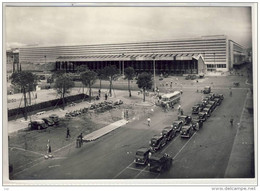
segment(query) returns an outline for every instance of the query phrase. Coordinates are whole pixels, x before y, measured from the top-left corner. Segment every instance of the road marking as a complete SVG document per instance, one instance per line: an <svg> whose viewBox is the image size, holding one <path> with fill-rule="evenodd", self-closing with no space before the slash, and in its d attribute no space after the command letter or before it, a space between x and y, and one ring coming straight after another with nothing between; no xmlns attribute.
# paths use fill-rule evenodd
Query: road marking
<svg viewBox="0 0 260 191"><path fill-rule="evenodd" d="M146 171L147 166L139 172L134 178L137 178L145 169Z"/></svg>
<svg viewBox="0 0 260 191"><path fill-rule="evenodd" d="M116 178L129 167L135 162L130 163L126 168L125 168L117 174L114 178L115 179Z"/></svg>
<svg viewBox="0 0 260 191"><path fill-rule="evenodd" d="M51 165L53 166L48 166L48 168L52 168L62 166L60 165Z"/></svg>
<svg viewBox="0 0 260 191"><path fill-rule="evenodd" d="M179 151L173 158L173 160L176 158L183 149L190 141L196 134L198 132L195 132L190 138L183 146Z"/></svg>
<svg viewBox="0 0 260 191"><path fill-rule="evenodd" d="M140 169L130 167L126 168L129 169L139 171L143 171Z"/></svg>
<svg viewBox="0 0 260 191"><path fill-rule="evenodd" d="M32 151L21 148L17 147L8 147L11 149L15 149L28 152L38 155L44 156L44 154Z"/></svg>

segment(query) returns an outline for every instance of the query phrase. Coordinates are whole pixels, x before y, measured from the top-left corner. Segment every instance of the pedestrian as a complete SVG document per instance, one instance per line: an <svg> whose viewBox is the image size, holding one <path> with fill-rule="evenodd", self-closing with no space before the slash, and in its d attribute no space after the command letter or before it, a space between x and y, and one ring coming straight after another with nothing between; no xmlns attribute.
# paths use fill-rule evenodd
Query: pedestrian
<svg viewBox="0 0 260 191"><path fill-rule="evenodd" d="M35 93L35 99L37 99L37 93Z"/></svg>
<svg viewBox="0 0 260 191"><path fill-rule="evenodd" d="M79 142L79 147L81 147L83 143L83 134L82 133L78 136Z"/></svg>
<svg viewBox="0 0 260 191"><path fill-rule="evenodd" d="M183 92L184 91L180 90L180 93L183 94Z"/></svg>
<svg viewBox="0 0 260 191"><path fill-rule="evenodd" d="M67 131L66 138L71 137L70 132L70 130L67 126Z"/></svg>
<svg viewBox="0 0 260 191"><path fill-rule="evenodd" d="M230 121L230 125L233 126L233 117L231 117Z"/></svg>
<svg viewBox="0 0 260 191"><path fill-rule="evenodd" d="M167 102L166 107L166 112L170 111L169 110L169 104Z"/></svg>
<svg viewBox="0 0 260 191"><path fill-rule="evenodd" d="M50 154L51 152L51 148L50 141L48 139L47 148L47 154Z"/></svg>
<svg viewBox="0 0 260 191"><path fill-rule="evenodd" d="M148 126L150 126L151 121L150 117L147 118Z"/></svg>
<svg viewBox="0 0 260 191"><path fill-rule="evenodd" d="M100 98L101 95L101 90L99 88L98 92Z"/></svg>
<svg viewBox="0 0 260 191"><path fill-rule="evenodd" d="M181 115L183 115L184 111L183 113L183 109L180 110Z"/></svg>
<svg viewBox="0 0 260 191"><path fill-rule="evenodd" d="M232 97L232 90L230 88L230 97Z"/></svg>
<svg viewBox="0 0 260 191"><path fill-rule="evenodd" d="M107 100L108 96L106 92L105 95L105 100Z"/></svg>

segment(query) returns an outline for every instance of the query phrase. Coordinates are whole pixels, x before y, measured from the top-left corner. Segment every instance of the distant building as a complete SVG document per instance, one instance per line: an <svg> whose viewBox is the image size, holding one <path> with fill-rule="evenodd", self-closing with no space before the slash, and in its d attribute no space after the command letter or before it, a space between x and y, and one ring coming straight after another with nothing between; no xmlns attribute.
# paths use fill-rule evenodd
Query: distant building
<svg viewBox="0 0 260 191"><path fill-rule="evenodd" d="M9 49L11 50L7 50L6 53L6 57L7 69L13 71L11 72L18 70L19 70L19 50L17 49Z"/></svg>
<svg viewBox="0 0 260 191"><path fill-rule="evenodd" d="M244 63L247 54L245 48L237 43L229 39L224 35L215 35L213 36L203 36L199 38L180 39L165 41L142 42L130 43L106 44L80 45L70 46L26 47L20 48L20 64L27 63L53 63L56 71L57 70L75 71L77 66L85 65L90 69L95 70L103 68L108 65L115 65L121 73L129 66L133 67L138 72L146 71L151 73L153 70L153 64L155 63L156 72L159 73L166 73L165 72L178 75L189 74L194 74L212 72L225 72Z"/></svg>

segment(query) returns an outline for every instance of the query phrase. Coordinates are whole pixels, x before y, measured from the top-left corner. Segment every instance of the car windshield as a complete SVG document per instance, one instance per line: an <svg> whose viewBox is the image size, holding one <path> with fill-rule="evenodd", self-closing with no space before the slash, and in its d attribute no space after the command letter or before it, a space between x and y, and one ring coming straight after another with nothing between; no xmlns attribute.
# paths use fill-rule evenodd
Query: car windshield
<svg viewBox="0 0 260 191"><path fill-rule="evenodd" d="M145 154L141 151L137 151L136 154L136 156L138 156L141 157L139 156L143 157L144 155Z"/></svg>

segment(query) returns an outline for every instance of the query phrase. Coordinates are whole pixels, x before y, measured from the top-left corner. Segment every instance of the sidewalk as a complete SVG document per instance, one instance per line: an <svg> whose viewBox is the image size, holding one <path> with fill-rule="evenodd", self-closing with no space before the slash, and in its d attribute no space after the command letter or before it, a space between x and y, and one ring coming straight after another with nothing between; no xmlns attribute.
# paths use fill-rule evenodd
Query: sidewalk
<svg viewBox="0 0 260 191"><path fill-rule="evenodd" d="M238 128L231 153L227 168L224 177L227 178L254 178L255 176L255 169L254 162L255 164L254 158L255 154L254 149L254 127L253 114L249 111L251 110L252 112L253 104L253 100L251 92L249 92L247 97L246 100L244 109L241 118L240 124L238 124Z"/></svg>
<svg viewBox="0 0 260 191"><path fill-rule="evenodd" d="M128 121L124 119L117 121L100 129L93 132L83 137L83 140L84 142L93 141L103 136L120 127L128 123Z"/></svg>

